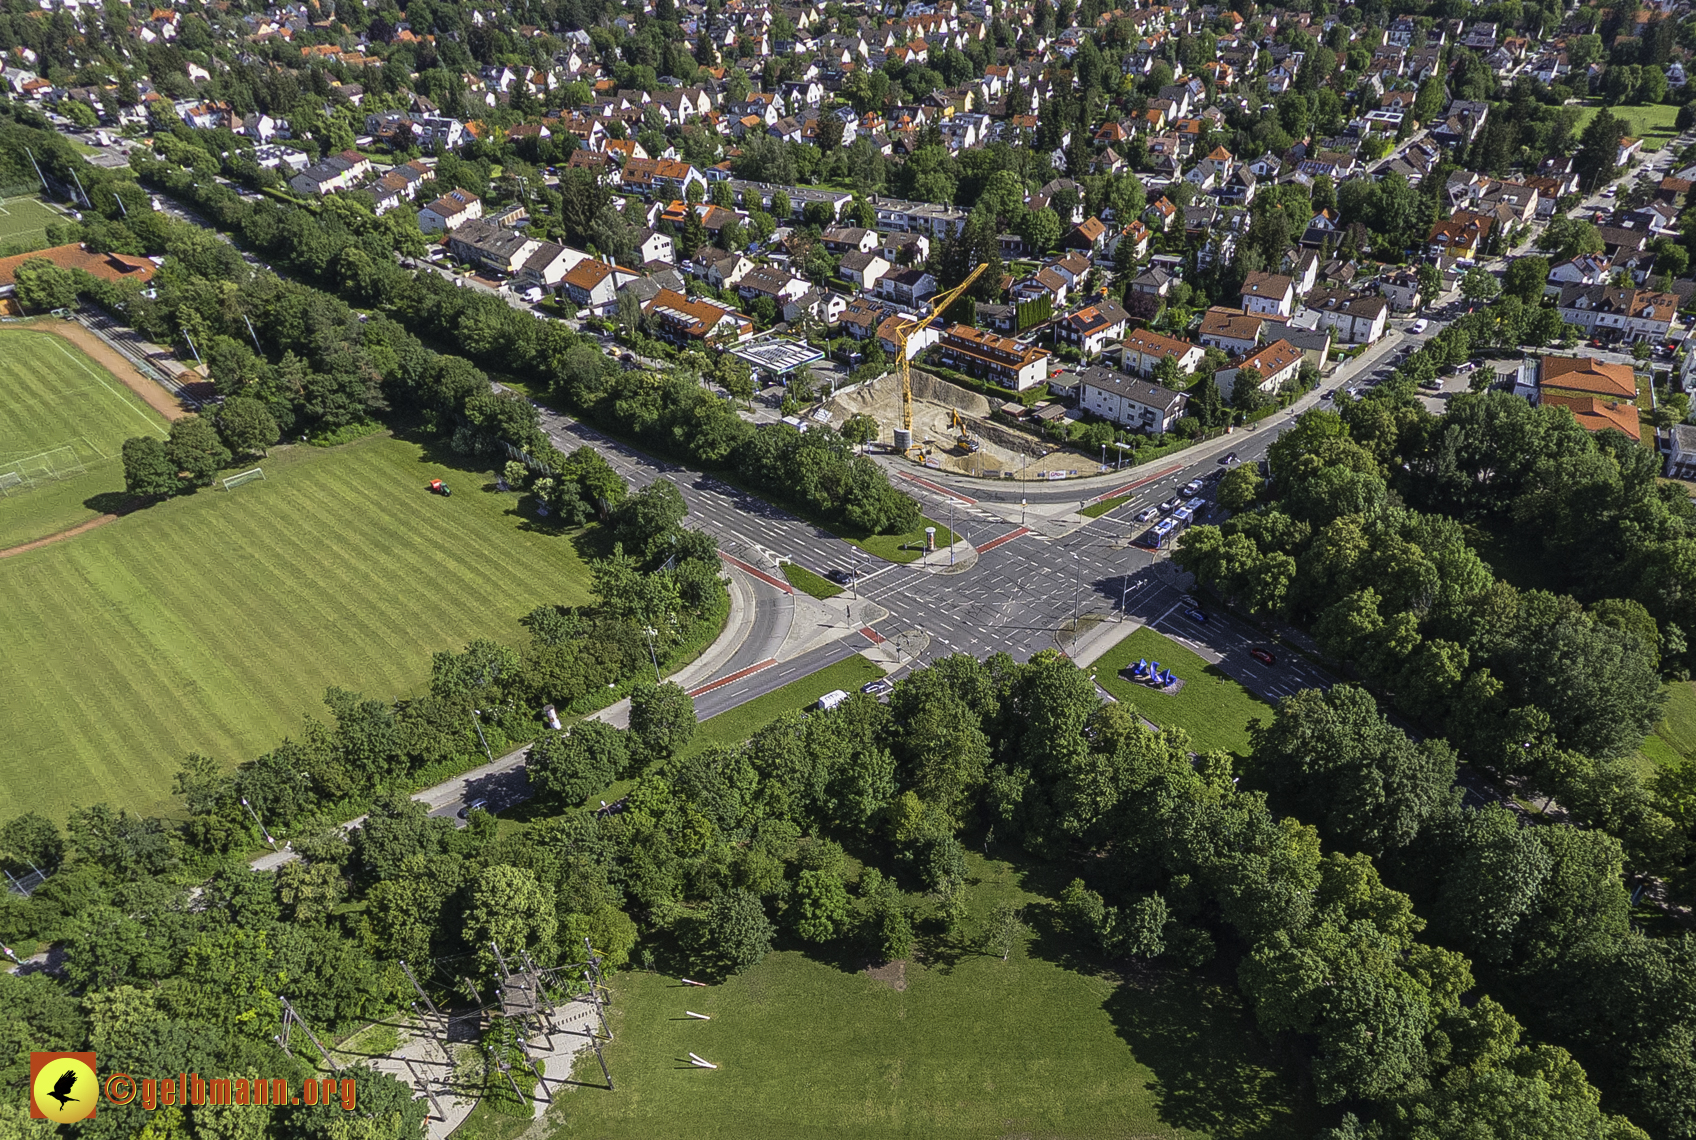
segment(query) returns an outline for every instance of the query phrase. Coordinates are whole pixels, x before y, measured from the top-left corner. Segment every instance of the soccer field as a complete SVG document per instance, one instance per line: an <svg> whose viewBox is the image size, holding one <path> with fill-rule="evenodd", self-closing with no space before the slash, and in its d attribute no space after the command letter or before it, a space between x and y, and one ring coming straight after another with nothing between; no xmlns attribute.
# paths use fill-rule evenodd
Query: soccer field
<svg viewBox="0 0 1696 1140"><path fill-rule="evenodd" d="M164 437L167 423L112 375L58 336L24 329L0 330L0 549L62 530L102 513L87 500L124 490L120 447L127 437L148 434Z"/></svg>
<svg viewBox="0 0 1696 1140"><path fill-rule="evenodd" d="M431 654L482 636L518 642L517 619L541 602L586 601L587 569L568 538L523 529L511 495L482 492L485 477L432 462L418 443L379 436L328 451L297 446L264 463L267 479L157 505L61 543L0 560L0 607L9 629L0 674L7 715L0 719L0 820L34 808L61 818L71 806L102 801L149 813L167 809L172 775L190 750L235 765L298 733L304 716L326 717L321 694L331 684L385 698L419 691L426 683ZM426 493L429 479L445 478L458 493L446 499Z"/></svg>
<svg viewBox="0 0 1696 1140"><path fill-rule="evenodd" d="M60 212L34 198L13 198L0 201L0 246L16 243L27 243L39 246L45 245L46 226L56 221L66 220Z"/></svg>

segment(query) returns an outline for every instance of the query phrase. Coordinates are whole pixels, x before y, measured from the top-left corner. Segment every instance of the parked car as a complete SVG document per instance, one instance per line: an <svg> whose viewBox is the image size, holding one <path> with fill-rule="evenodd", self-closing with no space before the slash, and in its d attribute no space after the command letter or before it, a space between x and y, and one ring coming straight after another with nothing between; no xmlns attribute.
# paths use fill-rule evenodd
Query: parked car
<svg viewBox="0 0 1696 1140"><path fill-rule="evenodd" d="M1199 624L1205 624L1209 621L1207 614L1201 610L1192 608L1185 611L1185 616L1190 620Z"/></svg>
<svg viewBox="0 0 1696 1140"><path fill-rule="evenodd" d="M1263 648L1256 647L1249 650L1250 655L1256 660L1261 663L1270 666L1276 664L1276 658L1271 652Z"/></svg>
<svg viewBox="0 0 1696 1140"><path fill-rule="evenodd" d="M1423 334L1428 327L1429 323L1426 318L1419 318L1412 323L1409 331L1414 334Z"/></svg>
<svg viewBox="0 0 1696 1140"><path fill-rule="evenodd" d="M1334 390L1325 390L1320 397L1322 401L1333 399L1334 394Z"/></svg>
<svg viewBox="0 0 1696 1140"><path fill-rule="evenodd" d="M1160 515L1160 509L1156 506L1150 506L1137 513L1134 520L1139 523L1147 523L1152 521Z"/></svg>
<svg viewBox="0 0 1696 1140"><path fill-rule="evenodd" d="M861 693L869 695L880 696L892 692L893 684L886 679L880 678L871 681L862 686Z"/></svg>
<svg viewBox="0 0 1696 1140"><path fill-rule="evenodd" d="M460 808L457 814L458 818L463 819L467 819L471 811L486 810L488 806L487 800L481 798L469 802Z"/></svg>

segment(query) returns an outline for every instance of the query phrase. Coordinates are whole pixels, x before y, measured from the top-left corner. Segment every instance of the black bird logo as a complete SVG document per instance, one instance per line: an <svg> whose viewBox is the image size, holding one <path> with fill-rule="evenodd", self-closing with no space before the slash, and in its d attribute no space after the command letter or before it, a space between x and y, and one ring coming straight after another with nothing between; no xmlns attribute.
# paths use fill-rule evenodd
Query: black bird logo
<svg viewBox="0 0 1696 1140"><path fill-rule="evenodd" d="M69 1068L58 1077L53 1088L48 1095L59 1102L59 1106L62 1110L68 1102L80 1099L69 1095L73 1090L77 1082L78 1074L74 1068Z"/></svg>

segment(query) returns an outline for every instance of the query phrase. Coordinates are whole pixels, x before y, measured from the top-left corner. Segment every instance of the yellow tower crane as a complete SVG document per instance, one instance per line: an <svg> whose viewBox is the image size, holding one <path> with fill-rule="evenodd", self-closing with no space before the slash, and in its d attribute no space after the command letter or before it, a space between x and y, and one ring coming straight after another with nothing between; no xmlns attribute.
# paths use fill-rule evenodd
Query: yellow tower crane
<svg viewBox="0 0 1696 1140"><path fill-rule="evenodd" d="M932 298L917 316L904 319L896 326L894 333L899 355L899 370L902 393L902 427L895 432L895 449L909 454L914 448L911 372L907 344L910 333L923 326L937 314L943 312L968 289L988 267L988 263L980 263L959 285Z"/></svg>

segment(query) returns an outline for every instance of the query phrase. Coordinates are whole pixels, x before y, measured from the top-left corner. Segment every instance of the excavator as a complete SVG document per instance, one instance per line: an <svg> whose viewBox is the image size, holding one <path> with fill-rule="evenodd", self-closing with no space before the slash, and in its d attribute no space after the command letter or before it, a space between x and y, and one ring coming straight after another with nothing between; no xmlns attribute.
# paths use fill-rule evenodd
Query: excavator
<svg viewBox="0 0 1696 1140"><path fill-rule="evenodd" d="M923 450L915 446L913 438L913 404L910 362L907 348L909 335L926 324L938 313L943 312L972 286L976 280L988 267L988 263L980 263L959 285L932 298L916 316L903 319L894 331L898 349L902 397L902 427L895 431L895 448L912 458ZM976 451L979 445L974 438L968 446L967 435L956 411L953 424L961 430L961 446L970 451Z"/></svg>
<svg viewBox="0 0 1696 1140"><path fill-rule="evenodd" d="M971 433L968 425L957 409L951 409L950 426L957 433L956 442L959 448L968 453L976 453L981 447L981 441Z"/></svg>

